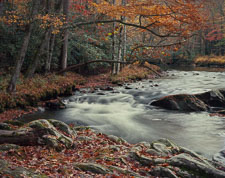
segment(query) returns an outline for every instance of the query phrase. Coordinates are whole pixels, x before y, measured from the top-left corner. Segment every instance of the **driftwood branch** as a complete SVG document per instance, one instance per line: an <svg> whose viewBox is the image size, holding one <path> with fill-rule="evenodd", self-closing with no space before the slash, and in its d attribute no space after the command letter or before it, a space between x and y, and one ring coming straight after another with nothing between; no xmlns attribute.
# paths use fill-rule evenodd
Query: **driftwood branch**
<svg viewBox="0 0 225 178"><path fill-rule="evenodd" d="M102 62L110 63L114 63L129 64L135 62L133 61L129 62L119 61L105 60L94 60L90 61L87 61L87 62L74 65L72 65L70 66L65 69L61 70L55 74L61 74L68 71L76 69L79 67L84 66L88 64Z"/></svg>

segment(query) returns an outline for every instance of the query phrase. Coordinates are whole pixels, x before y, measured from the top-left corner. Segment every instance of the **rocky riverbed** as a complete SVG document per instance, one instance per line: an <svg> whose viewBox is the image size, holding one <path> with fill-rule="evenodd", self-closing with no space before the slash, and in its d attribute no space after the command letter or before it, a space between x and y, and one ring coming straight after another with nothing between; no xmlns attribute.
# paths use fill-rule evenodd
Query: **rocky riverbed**
<svg viewBox="0 0 225 178"><path fill-rule="evenodd" d="M22 126L15 126L19 123L13 125L9 124L0 124L0 143L5 142L0 147L0 175L4 177L56 177L60 176L71 177L81 176L86 177L125 177L188 177L225 177L225 166L215 161L210 160L186 148L179 146L167 139L161 139L151 142L142 142L135 144L131 144L121 138L111 135L106 135L95 131L87 127L83 127L69 126L61 121L53 120L41 120L34 121Z"/></svg>

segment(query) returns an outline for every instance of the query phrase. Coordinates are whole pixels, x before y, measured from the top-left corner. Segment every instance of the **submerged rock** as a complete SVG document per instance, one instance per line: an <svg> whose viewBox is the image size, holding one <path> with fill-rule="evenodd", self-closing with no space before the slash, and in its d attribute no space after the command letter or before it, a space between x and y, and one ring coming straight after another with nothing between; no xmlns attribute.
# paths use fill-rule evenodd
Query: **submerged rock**
<svg viewBox="0 0 225 178"><path fill-rule="evenodd" d="M206 111L209 109L207 105L202 101L195 96L193 95L180 94L178 95L172 95L164 97L156 101L153 101L150 105L157 106L167 109L171 110L188 111Z"/></svg>

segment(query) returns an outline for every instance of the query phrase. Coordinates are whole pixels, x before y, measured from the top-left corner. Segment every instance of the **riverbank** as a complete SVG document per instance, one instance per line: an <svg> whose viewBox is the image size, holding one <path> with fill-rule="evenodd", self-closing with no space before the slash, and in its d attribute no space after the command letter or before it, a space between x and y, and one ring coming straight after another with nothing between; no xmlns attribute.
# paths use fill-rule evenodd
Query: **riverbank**
<svg viewBox="0 0 225 178"><path fill-rule="evenodd" d="M52 100L55 102L60 102L57 98L64 96L68 96L72 95L75 90L79 90L81 88L89 88L93 90L97 87L101 87L105 88L118 85L122 85L126 82L132 82L143 79L159 77L160 73L160 68L154 65L153 66L147 63L143 66L139 66L139 64L129 65L124 68L118 75L112 76L108 73L98 75L94 76L82 76L78 74L70 72L63 75L55 75L53 74L45 76L36 75L33 79L29 80L25 79L22 76L20 79L20 83L18 83L16 92L12 94L6 92L7 85L9 78L7 76L1 80L0 101L0 122L12 119L17 118L25 114L28 114L36 111L38 106L45 106L47 100Z"/></svg>
<svg viewBox="0 0 225 178"><path fill-rule="evenodd" d="M166 139L160 139L151 143L146 142L142 142L135 144L130 144L121 138L111 135L106 135L95 131L87 127L77 127L73 125L69 126L60 121L54 120L37 120L20 127L16 127L9 124L1 124L2 129L4 125L5 130L0 130L0 142L5 139L5 144L0 145L0 176L23 177L81 177L153 177L216 177L221 178L225 176L224 167L217 162L209 160L198 154L192 151L177 145ZM21 133L15 135L10 138L11 133ZM29 132L29 138L27 135Z"/></svg>
<svg viewBox="0 0 225 178"><path fill-rule="evenodd" d="M197 57L194 61L194 63L196 66L207 67L225 67L225 56L199 56L201 57Z"/></svg>

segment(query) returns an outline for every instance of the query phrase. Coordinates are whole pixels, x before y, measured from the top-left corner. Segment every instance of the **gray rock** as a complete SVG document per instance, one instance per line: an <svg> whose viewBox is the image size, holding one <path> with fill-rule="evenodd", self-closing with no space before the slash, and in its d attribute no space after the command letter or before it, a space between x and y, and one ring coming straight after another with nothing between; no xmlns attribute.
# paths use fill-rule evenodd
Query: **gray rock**
<svg viewBox="0 0 225 178"><path fill-rule="evenodd" d="M154 160L154 164L161 164L166 163L166 160L161 158L157 158L155 159Z"/></svg>
<svg viewBox="0 0 225 178"><path fill-rule="evenodd" d="M87 171L98 174L102 174L104 175L110 173L110 171L106 168L101 165L92 163L76 163L75 165L74 163L74 168L77 169L84 171Z"/></svg>
<svg viewBox="0 0 225 178"><path fill-rule="evenodd" d="M193 151L183 147L180 147L180 152L183 153L189 154L191 156L198 159L198 160L202 160L200 161L203 162L208 165L211 166L210 162L204 157L200 155Z"/></svg>
<svg viewBox="0 0 225 178"><path fill-rule="evenodd" d="M61 121L50 119L51 120L47 120L52 124L54 124L52 125L61 131L64 132L69 135L72 136L76 136L76 132L72 130L71 129L68 125Z"/></svg>
<svg viewBox="0 0 225 178"><path fill-rule="evenodd" d="M154 168L153 168L151 172L150 171L151 175L158 177L173 178L179 178L169 169L164 167L160 167L158 166Z"/></svg>
<svg viewBox="0 0 225 178"><path fill-rule="evenodd" d="M130 158L141 163L141 164L149 166L149 165L154 164L154 160L152 158L142 155L137 152L130 152L129 155Z"/></svg>
<svg viewBox="0 0 225 178"><path fill-rule="evenodd" d="M77 137L78 140L83 141L89 141L94 140L92 138L85 136L81 136Z"/></svg>
<svg viewBox="0 0 225 178"><path fill-rule="evenodd" d="M38 140L38 143L41 144L50 146L55 148L58 150L60 150L64 148L60 145L62 144L68 148L70 148L74 146L73 141L70 137L68 137L62 133L59 132L48 120L40 119L41 120L36 120L29 123L28 122L28 126L35 129L37 133L40 133Z"/></svg>
<svg viewBox="0 0 225 178"><path fill-rule="evenodd" d="M221 171L217 169L212 165L208 164L206 164L200 160L192 157L189 155L185 153L184 153L177 155L171 158L167 161L170 165L179 167L187 169L188 173L189 171L193 173L193 171L195 175L200 175L204 177L209 177L224 178L225 176L225 172Z"/></svg>
<svg viewBox="0 0 225 178"><path fill-rule="evenodd" d="M5 123L0 123L0 130L11 130L11 128L9 124Z"/></svg>
<svg viewBox="0 0 225 178"><path fill-rule="evenodd" d="M152 145L151 143L153 149L154 149L158 152L164 155L167 154L174 154L179 152L180 150L180 148L175 144L171 141L167 139L163 138L158 140L157 140L153 142L152 141Z"/></svg>
<svg viewBox="0 0 225 178"><path fill-rule="evenodd" d="M22 178L26 177L39 178L47 178L47 176L36 173L32 170L22 167L16 167L12 165L6 161L4 160L0 160L0 175L1 177L5 177ZM7 175L6 177L5 175L6 175Z"/></svg>
<svg viewBox="0 0 225 178"><path fill-rule="evenodd" d="M114 170L120 173L125 174L128 176L142 177L144 177L132 171L120 168L120 167L113 166L109 166L109 169L112 173Z"/></svg>
<svg viewBox="0 0 225 178"><path fill-rule="evenodd" d="M127 143L127 141L122 138L112 135L108 135L108 138L112 141L124 144L125 143Z"/></svg>
<svg viewBox="0 0 225 178"><path fill-rule="evenodd" d="M161 153L162 155L163 153L167 155L170 154L171 154L171 150L167 149L166 145L165 145L161 143L152 143L152 148L156 150L156 151Z"/></svg>
<svg viewBox="0 0 225 178"><path fill-rule="evenodd" d="M221 166L225 167L225 150L221 150L220 152L215 154L213 157L213 161L215 161L219 163L220 165L221 163Z"/></svg>
<svg viewBox="0 0 225 178"><path fill-rule="evenodd" d="M19 149L20 147L20 146L13 144L1 144L0 147L0 151L8 151L12 149Z"/></svg>
<svg viewBox="0 0 225 178"><path fill-rule="evenodd" d="M163 156L162 153L157 151L153 149L148 149L147 148L146 153L150 154L154 156Z"/></svg>

